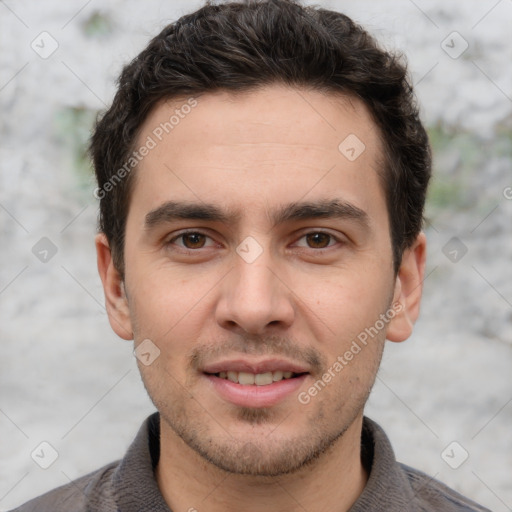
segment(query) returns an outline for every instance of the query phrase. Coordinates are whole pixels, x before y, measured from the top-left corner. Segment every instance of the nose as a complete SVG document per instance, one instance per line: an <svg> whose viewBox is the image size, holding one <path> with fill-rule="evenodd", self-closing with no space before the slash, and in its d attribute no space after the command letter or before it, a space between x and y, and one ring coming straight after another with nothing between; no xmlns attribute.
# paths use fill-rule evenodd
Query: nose
<svg viewBox="0 0 512 512"><path fill-rule="evenodd" d="M222 283L221 295L218 302L216 312L216 318L219 325L224 328L242 334L262 335L271 330L284 329L291 326L294 320L295 312L293 301L293 293L287 285L285 276L280 274L279 268L263 253L255 262L249 263L236 256L235 267L226 277Z"/></svg>

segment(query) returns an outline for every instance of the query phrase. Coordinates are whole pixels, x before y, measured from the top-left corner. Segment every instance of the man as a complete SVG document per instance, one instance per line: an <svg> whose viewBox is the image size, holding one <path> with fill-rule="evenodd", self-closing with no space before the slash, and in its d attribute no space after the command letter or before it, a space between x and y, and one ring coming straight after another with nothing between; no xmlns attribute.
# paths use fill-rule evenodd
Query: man
<svg viewBox="0 0 512 512"><path fill-rule="evenodd" d="M100 231L95 242L110 324L120 338L133 339L143 382L158 411L146 420L124 458L20 507L18 511L298 511L480 511L484 509L421 472L397 463L385 433L362 414L379 366L385 340L400 342L408 338L418 316L424 271L426 241L421 229L424 201L431 170L430 150L403 64L344 15L283 0L209 5L165 28L123 72L113 104L96 126L91 145L100 202Z"/></svg>

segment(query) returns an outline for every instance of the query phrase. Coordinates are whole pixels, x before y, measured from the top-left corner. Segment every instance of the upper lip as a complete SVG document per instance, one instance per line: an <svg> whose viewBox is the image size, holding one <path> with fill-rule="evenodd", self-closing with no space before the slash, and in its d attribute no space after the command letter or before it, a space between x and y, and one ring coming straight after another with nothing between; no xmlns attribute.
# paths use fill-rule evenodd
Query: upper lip
<svg viewBox="0 0 512 512"><path fill-rule="evenodd" d="M206 373L213 374L225 371L246 372L256 374L279 371L290 371L294 373L308 373L307 368L297 363L281 359L269 359L258 361L251 361L244 359L231 359L229 360L224 360L208 364L203 367L202 371Z"/></svg>

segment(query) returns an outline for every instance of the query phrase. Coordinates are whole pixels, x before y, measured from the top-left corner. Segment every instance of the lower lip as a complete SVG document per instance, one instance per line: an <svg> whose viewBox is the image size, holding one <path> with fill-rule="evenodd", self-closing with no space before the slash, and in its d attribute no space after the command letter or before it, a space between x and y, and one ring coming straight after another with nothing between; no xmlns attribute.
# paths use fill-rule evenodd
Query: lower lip
<svg viewBox="0 0 512 512"><path fill-rule="evenodd" d="M261 386L253 385L242 385L214 375L204 374L215 390L223 399L235 405L243 407L252 407L261 408L274 406L289 396L298 391L308 374L299 375L300 376L275 382L271 384Z"/></svg>

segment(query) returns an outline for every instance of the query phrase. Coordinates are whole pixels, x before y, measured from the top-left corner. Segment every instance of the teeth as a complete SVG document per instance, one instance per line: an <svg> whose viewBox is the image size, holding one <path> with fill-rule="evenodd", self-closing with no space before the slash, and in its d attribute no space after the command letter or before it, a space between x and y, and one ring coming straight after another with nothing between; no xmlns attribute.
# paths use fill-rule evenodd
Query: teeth
<svg viewBox="0 0 512 512"><path fill-rule="evenodd" d="M238 383L242 385L253 385L262 386L271 384L282 380L291 378L293 376L293 372L289 371L284 372L279 370L280 371L269 372L257 374L253 374L248 372L223 371L218 373L218 377L229 380L234 383Z"/></svg>
<svg viewBox="0 0 512 512"><path fill-rule="evenodd" d="M274 382L279 381L283 379L283 371L276 371L272 373L273 380Z"/></svg>
<svg viewBox="0 0 512 512"><path fill-rule="evenodd" d="M255 375L250 373L244 372L239 372L238 375L238 383L244 385L250 385L254 384L255 380Z"/></svg>
<svg viewBox="0 0 512 512"><path fill-rule="evenodd" d="M273 377L272 372L266 372L268 373L259 374L255 375L254 380L256 385L267 385L272 383L273 381ZM240 380L239 381L241 384Z"/></svg>

